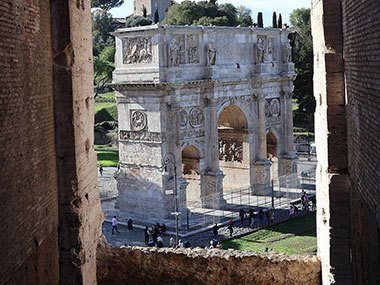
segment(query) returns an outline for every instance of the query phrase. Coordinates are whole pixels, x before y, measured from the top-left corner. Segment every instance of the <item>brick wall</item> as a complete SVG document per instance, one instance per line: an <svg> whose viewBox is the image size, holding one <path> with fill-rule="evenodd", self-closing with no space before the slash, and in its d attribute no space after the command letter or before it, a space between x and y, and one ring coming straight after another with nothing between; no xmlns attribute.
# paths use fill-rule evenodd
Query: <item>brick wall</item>
<svg viewBox="0 0 380 285"><path fill-rule="evenodd" d="M357 284L380 284L380 181L380 150L379 146L380 138L380 47L380 33L379 0L353 1L342 0L343 20L344 55L347 97L348 149L349 170L352 187L351 201L352 215L352 250L354 279Z"/></svg>
<svg viewBox="0 0 380 285"><path fill-rule="evenodd" d="M93 75L90 0L5 0L0 2L0 131L0 159L0 218L0 283L21 284L96 283L96 249L101 233L102 216L97 185L97 175L96 156L93 145L94 103L92 85Z"/></svg>
<svg viewBox="0 0 380 285"><path fill-rule="evenodd" d="M0 140L0 218L0 283L13 283L30 284L37 283L56 284L58 280L58 205L54 134L54 129L51 40L50 35L50 9L48 0L31 1L19 0L2 0L0 4L0 126L1 133Z"/></svg>
<svg viewBox="0 0 380 285"><path fill-rule="evenodd" d="M318 160L317 173L317 223L318 253L321 258L323 284L328 284L334 282L338 284L351 284L350 243L350 202L349 198L350 188L347 159L345 98L344 93L344 76L343 53L342 22L340 0L313 0L312 5L312 27L314 50L314 94L316 99L315 128Z"/></svg>

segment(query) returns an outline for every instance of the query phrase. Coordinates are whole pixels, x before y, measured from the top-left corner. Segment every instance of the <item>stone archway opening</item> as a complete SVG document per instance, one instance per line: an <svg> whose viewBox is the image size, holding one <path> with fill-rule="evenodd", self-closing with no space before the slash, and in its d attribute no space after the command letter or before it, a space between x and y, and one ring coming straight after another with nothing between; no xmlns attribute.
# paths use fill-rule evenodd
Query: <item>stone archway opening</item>
<svg viewBox="0 0 380 285"><path fill-rule="evenodd" d="M187 202L196 202L200 200L201 194L201 187L200 182L201 184L200 167L200 153L198 149L191 145L184 148L182 152L182 174L188 183L186 194L186 198Z"/></svg>
<svg viewBox="0 0 380 285"><path fill-rule="evenodd" d="M275 135L271 132L270 132L266 135L267 147L267 158L270 162L271 163L270 172L270 180L278 178L278 158L277 143L277 139Z"/></svg>
<svg viewBox="0 0 380 285"><path fill-rule="evenodd" d="M218 131L219 153L219 165L225 176L223 182L223 186L224 192L243 187L247 187L250 185L249 176L249 154L248 131L248 120L243 110L238 106L234 105L230 105L222 110L218 117Z"/></svg>

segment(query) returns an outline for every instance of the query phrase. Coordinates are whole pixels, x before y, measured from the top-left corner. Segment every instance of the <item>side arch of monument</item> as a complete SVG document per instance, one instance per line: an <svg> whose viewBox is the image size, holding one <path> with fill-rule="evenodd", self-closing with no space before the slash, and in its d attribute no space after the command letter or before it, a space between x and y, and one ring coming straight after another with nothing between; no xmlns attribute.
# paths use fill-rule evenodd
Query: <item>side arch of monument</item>
<svg viewBox="0 0 380 285"><path fill-rule="evenodd" d="M243 106L238 102L231 103L229 100L219 107L217 120L218 128L219 163L219 166L224 175L223 184L223 192L228 192L234 189L250 186L250 155L249 129L252 124L247 112Z"/></svg>
<svg viewBox="0 0 380 285"><path fill-rule="evenodd" d="M181 152L182 175L188 183L186 189L186 202L189 203L195 202L196 203L200 202L202 194L201 191L201 185L203 176L205 169L204 155L204 151L200 150L199 145L195 143L190 143L188 142L182 145Z"/></svg>

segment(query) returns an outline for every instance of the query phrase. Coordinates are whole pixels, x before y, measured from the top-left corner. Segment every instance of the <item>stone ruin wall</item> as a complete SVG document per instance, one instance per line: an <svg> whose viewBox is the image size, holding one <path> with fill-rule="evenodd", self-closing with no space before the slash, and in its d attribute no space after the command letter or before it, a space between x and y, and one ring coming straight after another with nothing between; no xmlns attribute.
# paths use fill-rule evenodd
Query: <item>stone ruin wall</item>
<svg viewBox="0 0 380 285"><path fill-rule="evenodd" d="M0 2L0 51L2 72L0 78L0 106L1 144L0 213L2 220L0 228L0 284L55 284L66 282L92 284L96 282L95 261L96 249L101 233L102 216L97 185L96 155L93 148L94 101L92 88L91 29L90 1L5 0Z"/></svg>
<svg viewBox="0 0 380 285"><path fill-rule="evenodd" d="M0 215L2 219L0 226L0 283L22 284L35 283L44 278L45 283L56 284L59 278L58 269L58 201L54 135L52 64L49 1L0 0L0 54L1 58L0 93L0 122L1 130L0 143L1 172L0 185Z"/></svg>
<svg viewBox="0 0 380 285"><path fill-rule="evenodd" d="M97 279L100 284L111 284L115 283L122 284L264 284L306 284L310 285L321 284L320 260L316 257L307 257L272 254L258 254L239 251L212 249L174 249L166 248L160 249L139 247L117 248L109 246L104 239L99 245L97 259Z"/></svg>
<svg viewBox="0 0 380 285"><path fill-rule="evenodd" d="M380 86L379 75L379 31L378 26L380 21L376 12L379 4L377 0L363 1L346 0L340 1L316 1L312 1L312 15L314 46L314 78L319 82L314 91L317 103L316 115L316 130L318 154L318 180L317 184L318 214L318 249L322 264L323 280L326 284L330 282L362 284L380 284L380 216L379 206L380 200L379 179L380 175L378 159L379 121L377 117L380 107L378 91Z"/></svg>
<svg viewBox="0 0 380 285"><path fill-rule="evenodd" d="M351 197L351 227L352 243L353 277L355 284L380 284L380 189L379 184L380 178L379 147L380 137L379 133L380 123L378 115L380 110L380 37L379 1L375 0L358 1L350 0L343 0L342 5L343 31L344 46L343 53L346 81L346 99L347 121L348 169L352 186Z"/></svg>

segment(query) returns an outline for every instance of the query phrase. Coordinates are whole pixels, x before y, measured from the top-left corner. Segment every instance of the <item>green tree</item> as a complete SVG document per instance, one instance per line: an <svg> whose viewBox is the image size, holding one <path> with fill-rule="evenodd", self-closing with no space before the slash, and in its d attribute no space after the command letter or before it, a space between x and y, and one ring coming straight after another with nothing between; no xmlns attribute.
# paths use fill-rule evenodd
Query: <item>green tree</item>
<svg viewBox="0 0 380 285"><path fill-rule="evenodd" d="M280 12L278 19L278 23L277 26L278 28L282 28L282 16Z"/></svg>
<svg viewBox="0 0 380 285"><path fill-rule="evenodd" d="M99 8L103 10L109 11L110 9L120 7L124 2L124 0L91 0L91 7L94 8Z"/></svg>
<svg viewBox="0 0 380 285"><path fill-rule="evenodd" d="M203 13L202 9L199 9L199 7L195 2L189 1L183 1L181 4L175 3L170 7L167 13L165 18L162 23L164 24L171 25L190 25L195 21L199 19L203 16L205 16Z"/></svg>
<svg viewBox="0 0 380 285"><path fill-rule="evenodd" d="M252 13L250 9L242 5L237 8L237 19L240 26L244 27L248 27L253 25L253 21L251 17L251 13Z"/></svg>
<svg viewBox="0 0 380 285"><path fill-rule="evenodd" d="M298 109L295 113L295 125L297 124L307 126L308 130L312 130L314 124L312 115L315 110L315 99L313 93L313 49L310 19L310 9L303 8L294 10L290 15L290 22L295 35L292 39L293 53L293 61L295 64L295 70L297 74L297 77L294 82L294 97L297 101L298 105Z"/></svg>
<svg viewBox="0 0 380 285"><path fill-rule="evenodd" d="M151 25L152 23L152 22L149 18L145 18L141 16L133 16L128 18L127 18L125 26L128 27L144 26Z"/></svg>
<svg viewBox="0 0 380 285"><path fill-rule="evenodd" d="M237 16L237 8L233 5L228 3L226 4L219 5L219 17L221 17L226 16L228 20L228 26L236 26L238 25Z"/></svg>
<svg viewBox="0 0 380 285"><path fill-rule="evenodd" d="M259 28L263 28L264 24L263 26L263 16L262 12L258 12L257 21L258 26Z"/></svg>
<svg viewBox="0 0 380 285"><path fill-rule="evenodd" d="M228 24L229 22L227 17L226 16L213 18L205 16L205 17L200 18L199 20L195 20L193 23L193 25L198 25L207 26L211 25L216 26L228 26Z"/></svg>
<svg viewBox="0 0 380 285"><path fill-rule="evenodd" d="M273 12L272 19L272 26L273 28L277 28L277 17L276 12Z"/></svg>
<svg viewBox="0 0 380 285"><path fill-rule="evenodd" d="M162 24L175 25L211 25L236 26L239 24L238 20L237 11L236 7L231 4L225 4L219 5L214 1L200 1L197 3L194 1L183 1L181 4L175 3L170 7Z"/></svg>
<svg viewBox="0 0 380 285"><path fill-rule="evenodd" d="M94 72L94 87L96 91L95 98L99 92L103 90L106 84L111 82L112 77L112 73L114 69L114 64L115 46L108 46L103 49L99 56L93 56Z"/></svg>
<svg viewBox="0 0 380 285"><path fill-rule="evenodd" d="M114 37L109 33L114 31L122 26L113 21L111 14L105 10L98 9L92 12L92 27L93 49L93 55L98 56L103 49L108 46L114 46Z"/></svg>
<svg viewBox="0 0 380 285"><path fill-rule="evenodd" d="M154 23L158 23L159 21L159 13L157 9L156 8L154 15Z"/></svg>

